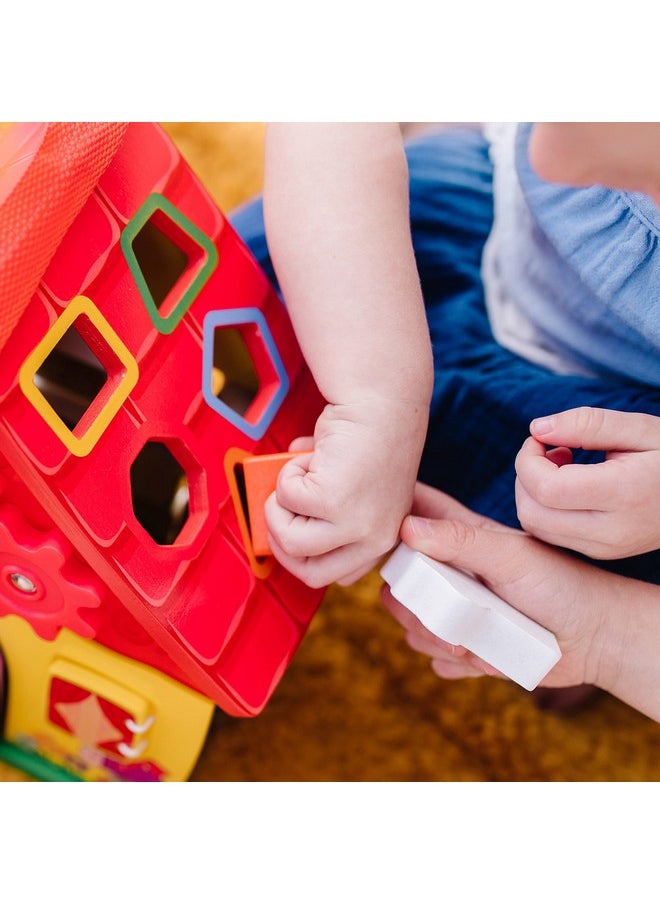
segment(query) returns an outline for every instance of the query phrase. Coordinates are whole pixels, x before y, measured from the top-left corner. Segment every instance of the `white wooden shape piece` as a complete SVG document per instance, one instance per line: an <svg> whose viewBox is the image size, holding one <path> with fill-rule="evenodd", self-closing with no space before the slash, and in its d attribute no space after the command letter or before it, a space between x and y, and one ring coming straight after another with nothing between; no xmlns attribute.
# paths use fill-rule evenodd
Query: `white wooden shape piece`
<svg viewBox="0 0 660 904"><path fill-rule="evenodd" d="M559 660L561 653L555 635L510 605L469 574L437 561L401 542L380 571L393 596L411 611L428 630L448 643L463 646L527 690L533 690Z"/></svg>

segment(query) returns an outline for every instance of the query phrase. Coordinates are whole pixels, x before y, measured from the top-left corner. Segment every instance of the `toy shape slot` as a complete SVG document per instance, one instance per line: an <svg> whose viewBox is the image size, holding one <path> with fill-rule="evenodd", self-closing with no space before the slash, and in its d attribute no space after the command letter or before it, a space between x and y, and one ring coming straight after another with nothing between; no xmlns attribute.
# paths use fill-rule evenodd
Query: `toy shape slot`
<svg viewBox="0 0 660 904"><path fill-rule="evenodd" d="M130 479L133 510L137 520L158 545L171 545L175 543L189 517L189 486L186 472L178 460L164 443L157 441L149 441L144 446L131 465Z"/></svg>
<svg viewBox="0 0 660 904"><path fill-rule="evenodd" d="M189 257L175 241L163 231L168 221L165 217L160 218L161 229L157 213L149 219L135 236L132 242L133 251L156 308L160 309L189 266Z"/></svg>
<svg viewBox="0 0 660 904"><path fill-rule="evenodd" d="M243 463L239 461L234 465L233 472L238 501L240 505L240 513L243 517L248 534L251 537L250 513L249 512Z"/></svg>
<svg viewBox="0 0 660 904"><path fill-rule="evenodd" d="M288 375L264 314L258 308L238 308L209 311L204 318L203 363L203 395L209 406L251 439L257 440L263 437L278 411L289 390Z"/></svg>
<svg viewBox="0 0 660 904"><path fill-rule="evenodd" d="M243 460L234 461L233 466L228 473L230 480L232 495L237 516L242 532L245 549L252 568L259 575L260 570L268 561L268 556L257 552L254 547L253 536L253 528L245 472L245 468Z"/></svg>
<svg viewBox="0 0 660 904"><path fill-rule="evenodd" d="M260 386L258 376L251 356L241 332L237 327L217 327L214 332L213 345L212 388L215 396L239 415L244 415L258 394Z"/></svg>
<svg viewBox="0 0 660 904"><path fill-rule="evenodd" d="M67 427L73 432L102 390L108 379L108 373L74 323L66 332L35 373L33 379L34 384Z"/></svg>

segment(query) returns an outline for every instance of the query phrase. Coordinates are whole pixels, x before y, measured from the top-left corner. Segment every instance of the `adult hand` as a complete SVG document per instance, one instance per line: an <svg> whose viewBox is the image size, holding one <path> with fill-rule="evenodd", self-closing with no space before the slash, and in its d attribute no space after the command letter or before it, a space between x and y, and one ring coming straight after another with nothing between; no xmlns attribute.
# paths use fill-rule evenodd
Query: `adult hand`
<svg viewBox="0 0 660 904"><path fill-rule="evenodd" d="M400 537L407 544L433 558L473 573L489 588L516 608L553 632L562 651L562 658L541 683L546 687L562 687L588 683L605 687L609 684L608 664L616 659L617 633L609 630L608 619L621 597L621 605L630 581L597 568L518 531L477 515L437 490L418 483L413 504L413 516L404 519ZM455 647L429 632L408 609L396 601L385 585L382 591L382 602L406 631L406 640L412 648L431 657L433 670L442 678L461 678L486 674L499 675L491 666L461 647Z"/></svg>

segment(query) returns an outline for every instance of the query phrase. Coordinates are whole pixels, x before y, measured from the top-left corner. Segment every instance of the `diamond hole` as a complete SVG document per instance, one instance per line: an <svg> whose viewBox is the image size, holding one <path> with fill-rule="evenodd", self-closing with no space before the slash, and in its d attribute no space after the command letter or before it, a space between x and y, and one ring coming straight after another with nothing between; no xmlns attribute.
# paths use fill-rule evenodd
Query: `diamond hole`
<svg viewBox="0 0 660 904"><path fill-rule="evenodd" d="M77 321L70 326L33 376L33 383L67 427L74 433L108 381L108 372L77 327L86 325L88 334L91 324L87 318L79 317Z"/></svg>
<svg viewBox="0 0 660 904"><path fill-rule="evenodd" d="M150 195L122 232L120 242L124 256L154 326L162 333L169 334L174 330L199 294L217 265L218 253L214 242L168 200L161 195Z"/></svg>
<svg viewBox="0 0 660 904"><path fill-rule="evenodd" d="M239 415L244 415L258 394L260 387L259 378L245 340L240 330L234 327L215 328L213 340L212 388L215 396Z"/></svg>
<svg viewBox="0 0 660 904"><path fill-rule="evenodd" d="M186 473L177 459L163 442L149 441L144 446L132 464L130 471L130 476L133 510L137 520L158 545L171 545L175 543L188 519L189 513L189 487Z"/></svg>
<svg viewBox="0 0 660 904"><path fill-rule="evenodd" d="M157 213L152 216L137 233L132 242L133 251L156 308L160 310L165 300L189 266L189 257L175 240L163 231L165 224L162 217ZM159 228L158 219L163 228Z"/></svg>
<svg viewBox="0 0 660 904"><path fill-rule="evenodd" d="M72 299L25 360L19 371L20 387L26 397L69 451L79 457L86 456L102 436L134 388L139 378L139 369L134 357L99 310L88 297L80 295Z"/></svg>

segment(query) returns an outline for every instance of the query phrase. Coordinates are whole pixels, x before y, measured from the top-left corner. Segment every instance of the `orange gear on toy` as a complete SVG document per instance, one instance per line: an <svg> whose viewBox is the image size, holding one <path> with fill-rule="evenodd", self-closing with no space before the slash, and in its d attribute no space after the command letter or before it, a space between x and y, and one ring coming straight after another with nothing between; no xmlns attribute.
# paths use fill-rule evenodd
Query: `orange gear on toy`
<svg viewBox="0 0 660 904"><path fill-rule="evenodd" d="M84 563L77 559L70 543L56 528L41 532L27 522L19 508L10 503L1 503L0 508L0 616L14 614L23 617L32 627L37 635L46 640L54 640L61 628L66 628L83 637L92 638L95 634L91 613L101 605L104 591L102 586Z"/></svg>

